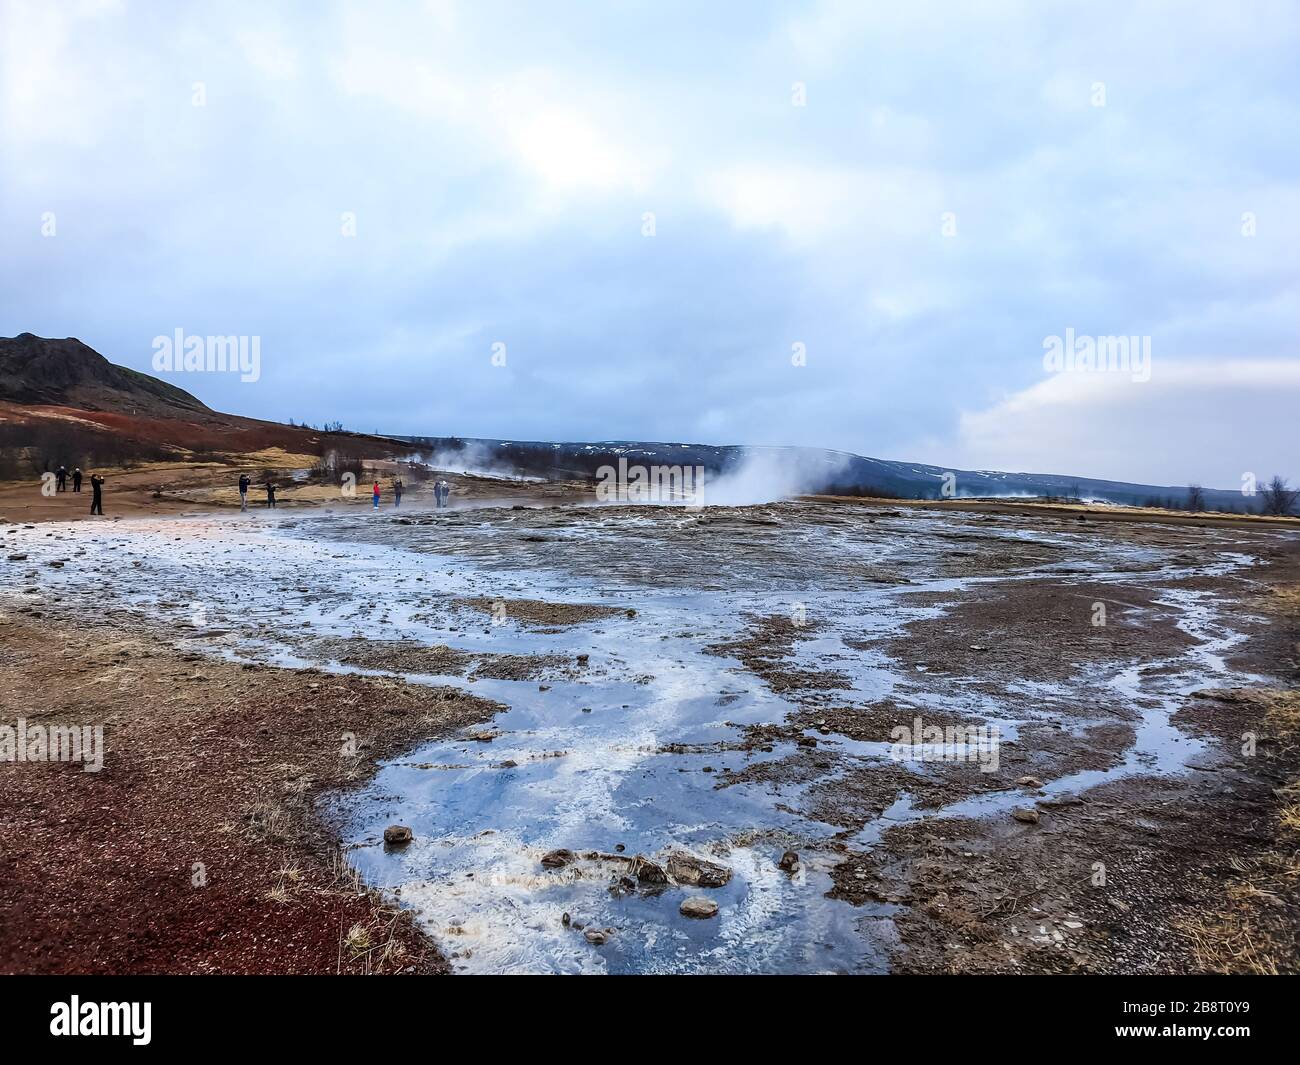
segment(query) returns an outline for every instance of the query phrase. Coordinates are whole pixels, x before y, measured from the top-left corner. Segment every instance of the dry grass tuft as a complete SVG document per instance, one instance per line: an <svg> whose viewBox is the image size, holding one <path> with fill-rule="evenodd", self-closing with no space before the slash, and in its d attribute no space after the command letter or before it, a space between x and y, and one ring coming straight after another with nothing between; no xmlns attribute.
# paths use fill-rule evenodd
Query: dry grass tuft
<svg viewBox="0 0 1300 1065"><path fill-rule="evenodd" d="M1288 749L1300 741L1300 692L1292 689L1275 689L1270 691L1270 700L1265 709L1264 722L1270 734L1275 735L1284 748Z"/></svg>
<svg viewBox="0 0 1300 1065"><path fill-rule="evenodd" d="M1296 971L1298 916L1300 912L1300 779L1294 779L1273 793L1279 801L1275 837L1270 849L1257 857L1233 859L1221 907L1217 912L1200 914L1176 922L1175 928L1188 937L1194 959L1201 970L1210 973L1274 975ZM1264 720L1267 730L1287 752L1300 743L1300 693L1285 688L1254 692L1264 704Z"/></svg>

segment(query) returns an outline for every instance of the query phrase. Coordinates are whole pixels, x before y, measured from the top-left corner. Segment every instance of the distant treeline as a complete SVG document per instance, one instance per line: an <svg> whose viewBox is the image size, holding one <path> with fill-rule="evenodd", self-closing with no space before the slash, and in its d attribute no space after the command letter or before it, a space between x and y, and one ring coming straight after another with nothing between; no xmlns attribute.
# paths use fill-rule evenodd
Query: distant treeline
<svg viewBox="0 0 1300 1065"><path fill-rule="evenodd" d="M36 424L0 423L0 480L19 480L39 477L42 473L55 470L61 465L69 469L118 468L176 457L176 449L160 443L131 439L106 431L98 431L78 424L44 421Z"/></svg>

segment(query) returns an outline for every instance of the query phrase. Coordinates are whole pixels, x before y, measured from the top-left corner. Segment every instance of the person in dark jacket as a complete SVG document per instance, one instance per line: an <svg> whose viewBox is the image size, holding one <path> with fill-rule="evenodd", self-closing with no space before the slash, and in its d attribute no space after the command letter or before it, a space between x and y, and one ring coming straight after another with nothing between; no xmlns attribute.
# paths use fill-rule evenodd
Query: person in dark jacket
<svg viewBox="0 0 1300 1065"><path fill-rule="evenodd" d="M67 471L65 466L60 465L56 471L57 491L62 492L66 491Z"/></svg>
<svg viewBox="0 0 1300 1065"><path fill-rule="evenodd" d="M91 476L92 497L91 514L103 516L102 501L102 489L104 482L104 478L96 474Z"/></svg>
<svg viewBox="0 0 1300 1065"><path fill-rule="evenodd" d="M276 508L276 500L275 495L276 487L273 481L268 480L265 487L267 499L266 506L272 509Z"/></svg>
<svg viewBox="0 0 1300 1065"><path fill-rule="evenodd" d="M400 507L401 500L404 488L403 483L400 478L397 478L394 483L394 495L395 499L394 504L395 507Z"/></svg>
<svg viewBox="0 0 1300 1065"><path fill-rule="evenodd" d="M74 493L80 493L83 475L79 467L74 469L72 474L73 490Z"/></svg>
<svg viewBox="0 0 1300 1065"><path fill-rule="evenodd" d="M251 484L251 480L247 474L241 474L239 478L238 486L242 512L247 510L247 496L248 490Z"/></svg>

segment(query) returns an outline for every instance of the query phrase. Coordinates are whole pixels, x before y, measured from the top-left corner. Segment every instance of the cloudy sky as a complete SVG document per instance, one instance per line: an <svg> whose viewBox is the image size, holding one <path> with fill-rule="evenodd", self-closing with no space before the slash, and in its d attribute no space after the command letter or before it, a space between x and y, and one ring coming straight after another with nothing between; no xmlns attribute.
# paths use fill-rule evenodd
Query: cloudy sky
<svg viewBox="0 0 1300 1065"><path fill-rule="evenodd" d="M167 377L215 407L272 419L341 420L352 429L539 439L644 439L824 446L957 468L994 468L1236 488L1243 473L1300 475L1300 5L1260 1L1247 4L747 2L492 3L181 3L0 0L0 335L77 336L118 363L149 371L155 335L259 336L261 379L181 372ZM1046 373L1044 340L1074 334L1150 337L1150 381L1122 373Z"/></svg>

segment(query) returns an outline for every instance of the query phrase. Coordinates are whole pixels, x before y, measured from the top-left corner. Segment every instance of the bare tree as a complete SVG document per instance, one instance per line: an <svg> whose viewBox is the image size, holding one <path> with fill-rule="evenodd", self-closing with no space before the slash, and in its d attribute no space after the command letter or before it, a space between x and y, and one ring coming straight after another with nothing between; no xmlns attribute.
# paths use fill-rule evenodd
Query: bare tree
<svg viewBox="0 0 1300 1065"><path fill-rule="evenodd" d="M1281 516L1291 514L1295 508L1297 500L1300 496L1300 490L1290 490L1287 479L1275 474L1266 488L1261 493L1262 503L1260 512L1266 515Z"/></svg>
<svg viewBox="0 0 1300 1065"><path fill-rule="evenodd" d="M1205 500L1202 487L1196 484L1188 485L1187 494L1186 509L1191 512L1202 512L1205 508Z"/></svg>

